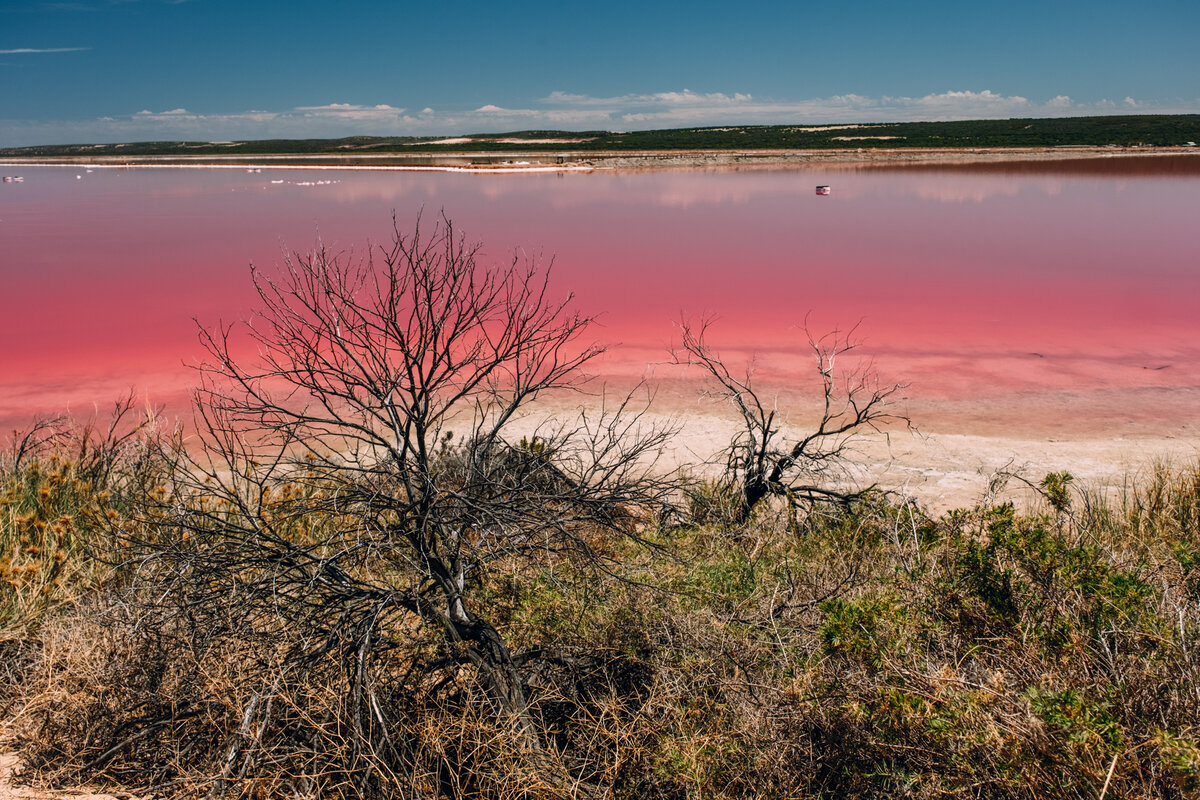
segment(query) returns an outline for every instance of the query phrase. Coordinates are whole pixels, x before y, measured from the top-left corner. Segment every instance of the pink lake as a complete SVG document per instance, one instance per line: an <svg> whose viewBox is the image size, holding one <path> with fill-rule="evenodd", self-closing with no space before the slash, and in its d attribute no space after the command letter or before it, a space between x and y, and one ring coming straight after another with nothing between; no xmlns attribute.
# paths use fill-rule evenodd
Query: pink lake
<svg viewBox="0 0 1200 800"><path fill-rule="evenodd" d="M279 264L284 250L309 250L320 239L328 249L358 252L390 237L393 210L402 229L442 211L494 261L507 261L515 251L554 261L552 286L575 294L580 310L601 315L595 338L618 345L600 368L616 376L669 375L661 365L680 317L717 316L713 340L738 357L755 351L766 379L787 382L787 357L803 348L802 323L817 333L856 325L884 378L909 383L908 395L918 409L925 400L965 410L1005 398L1007 426L1044 411L1045 398L1133 390L1146 425L1193 425L1200 382L1200 251L1194 225L1200 205L1200 157L1158 156L990 165L512 174L275 169L148 168L3 167L26 180L0 188L0 425L5 431L52 412L89 413L132 388L172 416L186 416L194 375L184 364L200 359L195 326L245 318L255 307L247 267ZM1105 402L1089 404L1092 427L1105 428ZM832 186L829 197L814 194L818 183Z"/></svg>

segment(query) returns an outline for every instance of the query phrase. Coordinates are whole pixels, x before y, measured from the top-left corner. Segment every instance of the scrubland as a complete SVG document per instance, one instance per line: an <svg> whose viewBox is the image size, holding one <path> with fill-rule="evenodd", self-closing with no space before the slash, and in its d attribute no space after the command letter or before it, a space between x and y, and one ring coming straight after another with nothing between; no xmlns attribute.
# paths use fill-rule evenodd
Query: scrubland
<svg viewBox="0 0 1200 800"><path fill-rule="evenodd" d="M170 467L146 427L122 436L60 427L5 453L0 518L0 640L6 744L22 756L20 779L45 787L93 785L159 796L466 797L1188 797L1200 790L1200 468L1162 469L1122 497L1099 502L1060 473L1045 477L1022 512L1009 504L956 510L936 518L877 494L791 520L776 507L760 508L748 522L730 525L728 499L710 483L686 485L677 518L646 527L638 538L597 538L594 560L549 551L532 560L515 556L489 564L476 598L510 647L527 687L532 737L492 704L470 663L456 661L451 643L402 616L375 640L370 690L361 683L361 653L319 648L301 664L287 660L305 634L262 605L253 616L238 612L237 575L209 576L230 599L224 616L196 600L164 603L164 594L182 591L178 573L162 567L161 549L187 547L159 526L153 536L138 528L171 504L204 502L196 497L171 497ZM368 716L350 698L369 690Z"/></svg>

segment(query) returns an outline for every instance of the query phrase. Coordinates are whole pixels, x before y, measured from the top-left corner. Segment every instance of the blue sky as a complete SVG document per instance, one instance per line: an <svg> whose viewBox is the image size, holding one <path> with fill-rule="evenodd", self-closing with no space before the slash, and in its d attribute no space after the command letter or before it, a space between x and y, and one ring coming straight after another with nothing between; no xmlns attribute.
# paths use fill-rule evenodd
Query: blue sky
<svg viewBox="0 0 1200 800"><path fill-rule="evenodd" d="M1016 1L1007 3L883 2L622 2L344 2L225 0L69 0L44 3L0 0L0 146L169 139L213 140L364 135L450 135L538 128L619 130L725 124L789 124L1138 113L1200 113L1200 2Z"/></svg>

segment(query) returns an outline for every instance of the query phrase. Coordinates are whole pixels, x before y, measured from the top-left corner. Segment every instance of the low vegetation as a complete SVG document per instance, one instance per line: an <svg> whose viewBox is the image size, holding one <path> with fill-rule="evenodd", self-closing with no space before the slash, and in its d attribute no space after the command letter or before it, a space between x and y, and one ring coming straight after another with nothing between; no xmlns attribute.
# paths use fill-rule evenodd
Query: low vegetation
<svg viewBox="0 0 1200 800"><path fill-rule="evenodd" d="M1200 785L1200 467L1161 470L1119 498L1094 498L1061 472L1030 483L1028 508L984 503L937 517L873 490L791 497L823 473L784 478L748 506L745 460L733 476L694 482L642 469L662 431L640 431L630 410L517 439L507 421L537 391L562 384L594 350L568 348L586 323L549 299L539 272L523 265L481 271L447 226L401 235L380 264L297 260L287 275L258 283L266 305L252 332L263 360L239 363L236 330L210 331L199 438L183 439L118 405L110 425L79 428L49 422L15 438L1 461L0 708L27 781L53 787L87 783L165 797L478 798L998 798L1195 797Z"/></svg>
<svg viewBox="0 0 1200 800"><path fill-rule="evenodd" d="M217 142L161 141L114 144L49 145L18 148L0 148L0 157L111 156L227 156L273 154L336 155L340 156L427 153L482 152L574 152L683 150L848 149L1098 146L1179 146L1200 140L1200 115L1122 115L1095 117L847 124L843 125L780 125L734 126L620 132L602 131L579 132L534 130L497 134L475 134L447 140L443 137L380 137L360 136L331 140L326 139Z"/></svg>
<svg viewBox="0 0 1200 800"><path fill-rule="evenodd" d="M1188 797L1200 790L1200 470L1160 473L1116 504L1102 504L1073 490L1027 514L1007 505L958 511L936 519L873 495L808 519L798 532L766 510L738 528L688 522L656 531L645 546L614 545L602 571L563 556L535 566L511 560L494 564L484 599L528 686L528 712L543 744L538 752L496 707L475 674L459 667L413 683L415 665L452 658L451 646L436 636L379 637L370 707L355 708L355 663L331 647L292 664L288 655L304 638L260 607L253 619L236 613L237 585L214 587L231 599L225 618L159 603L162 577L123 550L130 521L143 515L124 494L146 467L134 441L115 455L102 485L81 480L77 453L51 442L4 466L3 709L25 760L24 779L54 786L85 782L170 795L445 797L948 797ZM355 738L383 719L391 737L365 751Z"/></svg>

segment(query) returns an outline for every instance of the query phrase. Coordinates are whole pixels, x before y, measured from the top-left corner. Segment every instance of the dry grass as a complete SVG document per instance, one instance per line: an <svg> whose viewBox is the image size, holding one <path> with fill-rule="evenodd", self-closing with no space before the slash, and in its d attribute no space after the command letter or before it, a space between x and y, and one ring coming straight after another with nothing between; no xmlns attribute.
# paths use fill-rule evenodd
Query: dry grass
<svg viewBox="0 0 1200 800"><path fill-rule="evenodd" d="M493 564L478 597L511 648L528 690L535 736L495 709L471 664L456 659L444 639L404 614L382 627L369 652L337 643L315 648L281 615L242 613L232 588L226 605L189 605L185 593L164 604L164 575L128 554L101 568L94 559L140 517L121 487L148 485L146 461L135 447L111 459L104 484L80 478L80 460L50 446L9 464L0 538L20 586L5 595L1 641L5 715L20 741L27 779L50 787L88 782L169 796L448 798L829 798L999 798L1194 797L1200 787L1200 470L1161 470L1114 501L1079 493L1061 474L1042 484L1043 510L1023 515L1006 506L957 511L937 519L871 497L846 511L798 522L765 510L741 528L721 527L719 507L697 486L691 504L708 521L646 534L648 541L609 544L601 568L564 558Z"/></svg>

